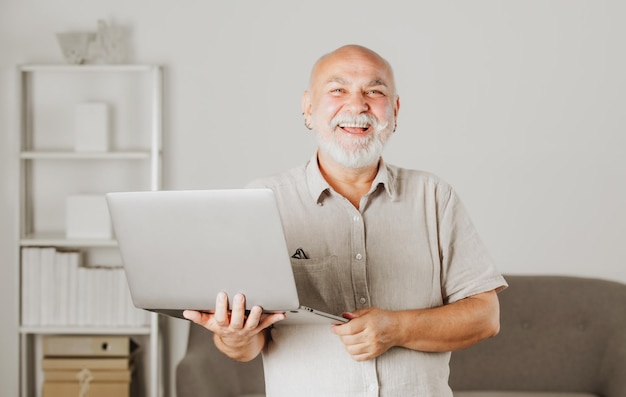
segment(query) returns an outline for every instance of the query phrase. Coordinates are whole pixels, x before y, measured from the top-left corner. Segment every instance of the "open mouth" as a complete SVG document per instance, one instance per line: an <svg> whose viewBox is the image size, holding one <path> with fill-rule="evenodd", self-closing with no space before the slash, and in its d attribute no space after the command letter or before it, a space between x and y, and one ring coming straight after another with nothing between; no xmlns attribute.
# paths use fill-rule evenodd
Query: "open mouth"
<svg viewBox="0 0 626 397"><path fill-rule="evenodd" d="M371 125L367 123L339 123L338 126L339 127L343 130L349 133L354 134L362 134L366 133L369 129Z"/></svg>

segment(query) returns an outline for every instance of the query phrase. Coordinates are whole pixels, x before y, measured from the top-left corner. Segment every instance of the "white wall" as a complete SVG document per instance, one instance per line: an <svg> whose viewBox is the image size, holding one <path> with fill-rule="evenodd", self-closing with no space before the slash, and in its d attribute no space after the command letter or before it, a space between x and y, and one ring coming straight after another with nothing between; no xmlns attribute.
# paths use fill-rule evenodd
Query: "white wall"
<svg viewBox="0 0 626 397"><path fill-rule="evenodd" d="M311 64L319 55L347 42L368 45L389 59L395 67L402 103L398 128L386 154L388 162L431 171L455 185L504 273L552 273L602 277L626 282L626 253L622 241L626 233L626 24L626 3L617 0L487 1L319 1L115 0L83 2L76 0L2 0L0 6L0 276L0 300L16 302L16 186L17 117L15 64L30 62L63 62L54 37L56 31L93 28L97 19L103 17L132 28L133 61L166 65L165 100L164 183L166 188L238 187L257 176L270 174L301 163L313 153L315 143L302 124L299 105ZM17 394L17 307L4 304L0 309L0 382L4 396ZM173 366L184 348L185 328L174 324L170 347Z"/></svg>

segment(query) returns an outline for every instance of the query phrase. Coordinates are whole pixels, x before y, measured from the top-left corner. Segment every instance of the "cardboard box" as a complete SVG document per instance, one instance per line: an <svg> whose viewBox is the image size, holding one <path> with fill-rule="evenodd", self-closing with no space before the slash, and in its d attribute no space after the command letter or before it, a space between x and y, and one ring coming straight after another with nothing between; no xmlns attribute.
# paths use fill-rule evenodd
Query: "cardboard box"
<svg viewBox="0 0 626 397"><path fill-rule="evenodd" d="M94 370L89 372L92 378L91 382L99 383L100 382L107 382L130 383L132 378L132 369L128 369L126 370ZM75 383L79 381L80 373L84 370L48 370L44 371L44 380L47 382L62 382Z"/></svg>
<svg viewBox="0 0 626 397"><path fill-rule="evenodd" d="M49 370L75 370L79 371L83 369L87 369L91 371L96 370L129 370L131 367L131 361L128 357L112 358L113 357L95 358L88 357L82 358L66 358L68 357L56 358L44 357L42 360L42 368L44 371Z"/></svg>
<svg viewBox="0 0 626 397"><path fill-rule="evenodd" d="M130 389L130 384L127 382L90 382L87 395L90 397L129 397ZM42 397L62 397L79 396L80 394L81 385L77 382L49 382L47 381L43 383Z"/></svg>
<svg viewBox="0 0 626 397"><path fill-rule="evenodd" d="M129 357L132 352L133 344L130 337L126 336L79 336L65 335L63 336L45 336L43 340L43 355L46 357Z"/></svg>

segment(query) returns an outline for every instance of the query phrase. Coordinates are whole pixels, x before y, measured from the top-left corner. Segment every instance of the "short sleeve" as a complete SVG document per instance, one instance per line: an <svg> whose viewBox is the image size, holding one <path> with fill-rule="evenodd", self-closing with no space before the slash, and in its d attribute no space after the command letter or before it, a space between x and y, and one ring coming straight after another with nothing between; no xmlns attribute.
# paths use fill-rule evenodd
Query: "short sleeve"
<svg viewBox="0 0 626 397"><path fill-rule="evenodd" d="M442 294L445 303L451 303L474 295L492 290L500 291L508 286L504 278L498 271L493 261L460 199L454 190L450 189L442 199L443 202L439 209L439 238L441 262L442 286Z"/></svg>

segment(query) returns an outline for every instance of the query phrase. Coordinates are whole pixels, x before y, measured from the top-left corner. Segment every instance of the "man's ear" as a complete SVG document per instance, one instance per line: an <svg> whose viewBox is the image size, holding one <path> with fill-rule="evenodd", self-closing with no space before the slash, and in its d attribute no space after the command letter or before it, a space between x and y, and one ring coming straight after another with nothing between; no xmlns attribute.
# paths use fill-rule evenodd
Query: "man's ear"
<svg viewBox="0 0 626 397"><path fill-rule="evenodd" d="M309 91L304 91L302 98L302 102L301 106L302 110L302 113L305 118L309 117L311 114L311 108L312 104L311 99L311 95Z"/></svg>
<svg viewBox="0 0 626 397"><path fill-rule="evenodd" d="M396 96L395 101L394 113L394 117L397 118L400 107L400 100L399 96Z"/></svg>

